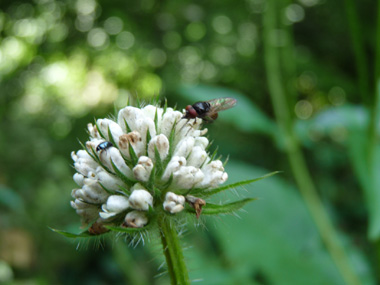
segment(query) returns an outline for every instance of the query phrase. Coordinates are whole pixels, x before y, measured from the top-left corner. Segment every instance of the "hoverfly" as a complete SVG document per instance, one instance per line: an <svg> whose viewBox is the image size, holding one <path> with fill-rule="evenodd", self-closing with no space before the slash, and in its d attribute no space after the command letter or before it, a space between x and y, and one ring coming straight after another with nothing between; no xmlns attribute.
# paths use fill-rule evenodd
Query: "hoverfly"
<svg viewBox="0 0 380 285"><path fill-rule="evenodd" d="M236 99L228 97L224 98L220 98L202 102L197 102L192 105L188 105L185 109L187 113L182 117L187 119L200 118L205 122L211 123L218 118L218 112L229 109L236 105L237 101Z"/></svg>

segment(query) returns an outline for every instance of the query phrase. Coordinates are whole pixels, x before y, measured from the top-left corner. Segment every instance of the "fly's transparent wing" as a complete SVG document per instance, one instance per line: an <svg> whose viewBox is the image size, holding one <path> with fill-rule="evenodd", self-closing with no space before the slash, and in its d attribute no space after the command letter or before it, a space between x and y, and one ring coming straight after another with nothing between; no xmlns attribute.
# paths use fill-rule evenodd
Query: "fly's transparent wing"
<svg viewBox="0 0 380 285"><path fill-rule="evenodd" d="M231 108L235 106L237 102L237 100L233 98L229 97L224 97L226 98L219 98L207 101L210 105L210 108L209 115L216 113L220 111L226 110Z"/></svg>

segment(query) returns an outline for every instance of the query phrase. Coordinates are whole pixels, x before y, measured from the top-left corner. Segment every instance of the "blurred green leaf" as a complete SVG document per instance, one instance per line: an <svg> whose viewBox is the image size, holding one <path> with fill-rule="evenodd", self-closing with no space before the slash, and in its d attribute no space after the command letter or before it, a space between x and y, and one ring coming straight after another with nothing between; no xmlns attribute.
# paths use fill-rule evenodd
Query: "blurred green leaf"
<svg viewBox="0 0 380 285"><path fill-rule="evenodd" d="M296 125L296 131L302 142L307 145L315 145L318 141L311 140L311 136L316 135L320 138L325 137L334 137L338 136L339 142L344 144L347 148L352 167L355 172L363 190L369 213L369 219L368 234L371 239L377 239L380 235L380 199L380 182L377 174L375 181L369 181L369 172L367 162L367 149L368 145L367 134L368 136L367 128L369 121L369 113L367 109L361 106L346 104L339 107L334 107L324 110L311 119L304 121L299 120ZM380 169L380 159L379 150L376 155L379 156L373 160L377 163L376 169Z"/></svg>
<svg viewBox="0 0 380 285"><path fill-rule="evenodd" d="M366 128L369 118L368 110L361 106L346 104L339 107L331 107L325 109L310 119L306 120L300 120L296 121L295 128L296 133L302 142L307 145L314 144L317 142L311 138L316 137L320 138L327 136L333 136L339 132L343 135L347 132L356 131L360 131ZM344 142L344 137L342 137L342 142Z"/></svg>
<svg viewBox="0 0 380 285"><path fill-rule="evenodd" d="M253 103L242 94L236 91L225 88L205 85L183 85L178 89L178 93L184 97L191 105L198 101L206 101L222 97L232 97L237 99L237 104L232 110L223 111L223 114L218 117L218 120L225 120L236 126L240 130L247 132L258 132L274 136L278 133L276 124L269 118Z"/></svg>
<svg viewBox="0 0 380 285"><path fill-rule="evenodd" d="M259 201L245 206L245 213L240 214L241 219L231 216L223 216L220 222L214 222L216 227L209 226L209 230L215 232L215 237L220 244L221 250L231 265L220 272L217 276L208 273L208 268L216 265L209 261L203 262L197 259L197 271L193 278L202 277L206 284L252 284L252 279L263 280L269 284L345 284L338 271L324 247L314 223L303 201L293 187L281 179L280 174L270 179L264 179L247 187L251 195L259 196ZM259 176L269 171L231 160L227 166L227 170L231 181L238 181L251 176ZM361 253L344 237L346 246L351 258L355 260L355 267L362 280L373 282L368 264ZM233 199L234 195L224 191L220 197L224 201Z"/></svg>
<svg viewBox="0 0 380 285"><path fill-rule="evenodd" d="M24 211L24 204L22 199L19 194L14 191L13 190L2 185L0 185L0 205L1 205L14 211L20 212Z"/></svg>

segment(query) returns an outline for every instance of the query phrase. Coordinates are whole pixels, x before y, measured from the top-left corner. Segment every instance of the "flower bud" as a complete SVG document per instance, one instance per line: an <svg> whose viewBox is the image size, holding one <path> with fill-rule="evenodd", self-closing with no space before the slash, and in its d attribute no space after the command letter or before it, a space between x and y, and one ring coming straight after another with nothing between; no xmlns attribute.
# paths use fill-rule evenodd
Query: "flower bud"
<svg viewBox="0 0 380 285"><path fill-rule="evenodd" d="M152 160L148 157L144 156L141 156L138 161L138 164L133 168L133 172L136 179L140 181L144 182L148 181L151 174L151 172L153 168L153 164Z"/></svg>
<svg viewBox="0 0 380 285"><path fill-rule="evenodd" d="M114 166L121 172L129 178L133 178L133 174L131 170L126 164L120 152L117 148L113 147L111 147L101 152L99 156L100 160L107 166L109 170L115 173Z"/></svg>
<svg viewBox="0 0 380 285"><path fill-rule="evenodd" d="M127 227L138 228L144 227L148 222L148 219L145 213L140 211L131 211L126 215L124 224L123 225Z"/></svg>
<svg viewBox="0 0 380 285"><path fill-rule="evenodd" d="M88 223L94 220L98 217L98 207L95 205L90 204L86 203L79 199L75 199L75 201L70 201L71 207L75 209L77 214L81 216L82 218L83 223Z"/></svg>
<svg viewBox="0 0 380 285"><path fill-rule="evenodd" d="M112 120L108 119L98 119L97 122L97 126L99 127L100 131L103 135L108 141L115 141L116 145L117 143L118 145L119 137L124 134L123 130L122 129L117 123ZM112 140L109 136L109 131L111 132L112 138Z"/></svg>
<svg viewBox="0 0 380 285"><path fill-rule="evenodd" d="M148 149L148 154L150 158L155 159L155 150L156 148L158 152L161 160L163 160L167 157L169 150L169 142L166 136L162 134L161 134L157 136L156 136L149 142Z"/></svg>
<svg viewBox="0 0 380 285"><path fill-rule="evenodd" d="M187 161L189 166L190 165L191 165L197 168L198 168L203 164L205 163L208 157L207 152L204 150L199 146L194 146Z"/></svg>
<svg viewBox="0 0 380 285"><path fill-rule="evenodd" d="M181 167L186 165L186 159L183 157L174 156L170 161L167 166L162 177L163 182L164 181L167 181L173 173L179 170L180 168Z"/></svg>
<svg viewBox="0 0 380 285"><path fill-rule="evenodd" d="M204 177L204 176L203 172L199 169L192 166L182 166L179 170L173 173L174 183L175 181L176 186L180 188L181 189L190 189L194 187L194 185L202 181Z"/></svg>
<svg viewBox="0 0 380 285"><path fill-rule="evenodd" d="M130 156L129 145L131 145L133 149L137 156L139 156L145 153L145 145L144 141L139 132L135 131L130 132L119 137L119 146L120 150L127 158L131 158Z"/></svg>
<svg viewBox="0 0 380 285"><path fill-rule="evenodd" d="M84 177L83 175L79 173L75 173L73 177L74 182L80 187L82 187L84 184Z"/></svg>
<svg viewBox="0 0 380 285"><path fill-rule="evenodd" d="M130 196L129 199L130 206L134 209L138 210L142 210L146 211L149 210L149 206L153 207L153 198L151 194L147 191L138 183L131 188L133 191Z"/></svg>
<svg viewBox="0 0 380 285"><path fill-rule="evenodd" d="M163 116L161 123L161 125L160 132L168 138L173 128L173 126L175 122L179 122L181 120L182 114L173 110L172 108L167 108L166 112Z"/></svg>
<svg viewBox="0 0 380 285"><path fill-rule="evenodd" d="M167 211L173 214L177 213L183 210L184 209L185 197L181 195L176 195L175 193L171 192L167 192L166 197L165 195L165 200L163 204L163 208Z"/></svg>
<svg viewBox="0 0 380 285"><path fill-rule="evenodd" d="M127 197L120 195L112 195L108 197L106 204L103 204L102 207L103 212L99 213L100 217L104 219L107 219L116 215L128 209L129 207L129 202Z"/></svg>
<svg viewBox="0 0 380 285"><path fill-rule="evenodd" d="M193 137L185 137L178 143L176 147L173 155L175 156L179 156L186 157L189 155L193 148L194 144L195 141Z"/></svg>

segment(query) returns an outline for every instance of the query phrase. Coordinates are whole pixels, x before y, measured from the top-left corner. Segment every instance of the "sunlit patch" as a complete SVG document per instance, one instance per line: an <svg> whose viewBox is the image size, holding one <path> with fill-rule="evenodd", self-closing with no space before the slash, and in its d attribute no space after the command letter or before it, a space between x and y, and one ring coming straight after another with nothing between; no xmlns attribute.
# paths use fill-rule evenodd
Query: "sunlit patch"
<svg viewBox="0 0 380 285"><path fill-rule="evenodd" d="M55 84L60 83L66 80L68 73L68 69L65 63L63 62L57 62L47 66L42 70L41 75L44 80L49 84Z"/></svg>
<svg viewBox="0 0 380 285"><path fill-rule="evenodd" d="M2 42L1 47L3 52L4 58L9 58L17 60L23 57L23 56L26 51L26 47L24 43L20 40L15 37L6 37Z"/></svg>
<svg viewBox="0 0 380 285"><path fill-rule="evenodd" d="M155 75L156 74L148 73L150 74L146 74L140 78L137 82L137 86L138 94L144 94L144 97L151 97L156 95L159 94L162 88L162 82L159 76Z"/></svg>
<svg viewBox="0 0 380 285"><path fill-rule="evenodd" d="M227 16L221 15L216 17L215 17L212 22L212 25L215 31L220 34L224 34L222 35L229 33L232 29L232 22Z"/></svg>
<svg viewBox="0 0 380 285"><path fill-rule="evenodd" d="M104 77L100 72L92 71L88 73L87 83L82 93L83 103L89 106L97 106L100 102L107 103L112 103L116 98L117 94L117 90L115 86L105 81Z"/></svg>
<svg viewBox="0 0 380 285"><path fill-rule="evenodd" d="M35 88L33 91L33 89L30 91L34 93L29 93L25 94L22 100L21 104L22 108L26 113L35 114L41 112L44 106L43 91L44 90L40 89Z"/></svg>
<svg viewBox="0 0 380 285"><path fill-rule="evenodd" d="M301 100L297 102L294 109L296 116L301 119L304 120L309 119L313 112L313 107L311 103L309 101L305 100Z"/></svg>
<svg viewBox="0 0 380 285"><path fill-rule="evenodd" d="M125 50L130 48L134 45L135 41L135 38L133 34L127 31L122 31L116 38L116 44L120 49L124 49Z"/></svg>

